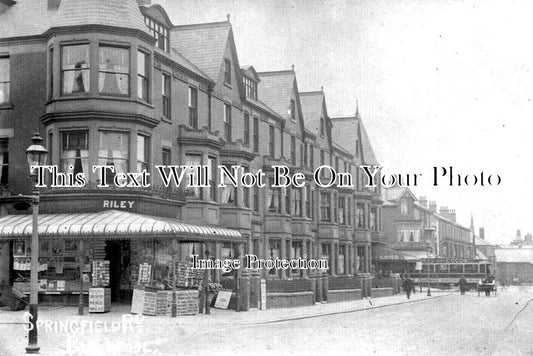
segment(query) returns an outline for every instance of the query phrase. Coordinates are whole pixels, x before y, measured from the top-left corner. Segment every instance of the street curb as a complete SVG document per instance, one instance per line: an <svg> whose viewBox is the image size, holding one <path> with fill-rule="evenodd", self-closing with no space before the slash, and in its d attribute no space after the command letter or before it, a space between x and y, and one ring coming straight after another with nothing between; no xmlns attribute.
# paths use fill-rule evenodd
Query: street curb
<svg viewBox="0 0 533 356"><path fill-rule="evenodd" d="M316 314L301 316L286 318L263 321L252 322L232 323L227 325L236 325L240 326L247 325L260 325L278 323L291 321L308 319L320 317L324 316L328 316L351 313L369 310L374 309L385 308L391 306L419 302L423 302L452 295L454 294L446 294L424 299L414 300L410 300L383 305L378 305L365 308L356 309L340 311L329 312ZM223 325L222 323L217 325Z"/></svg>

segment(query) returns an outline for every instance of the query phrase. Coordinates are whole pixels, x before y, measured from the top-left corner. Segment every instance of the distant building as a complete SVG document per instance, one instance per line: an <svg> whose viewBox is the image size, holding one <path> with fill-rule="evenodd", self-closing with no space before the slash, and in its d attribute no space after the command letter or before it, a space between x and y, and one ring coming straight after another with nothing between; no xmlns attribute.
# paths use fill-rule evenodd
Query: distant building
<svg viewBox="0 0 533 356"><path fill-rule="evenodd" d="M496 271L496 278L502 283L506 285L519 285L525 283L533 283L533 246L520 246L509 245L505 246L502 246L495 249L495 257L497 262Z"/></svg>
<svg viewBox="0 0 533 356"><path fill-rule="evenodd" d="M375 258L379 263L381 273L408 271L414 269L415 262L428 258L438 257L453 260L470 260L475 259L473 238L471 230L456 222L456 211L442 206L437 214L437 204L433 201L428 202L425 196L418 199L407 187L394 187L383 190L382 197L384 202L382 214L383 220L383 238L385 245L377 252Z"/></svg>

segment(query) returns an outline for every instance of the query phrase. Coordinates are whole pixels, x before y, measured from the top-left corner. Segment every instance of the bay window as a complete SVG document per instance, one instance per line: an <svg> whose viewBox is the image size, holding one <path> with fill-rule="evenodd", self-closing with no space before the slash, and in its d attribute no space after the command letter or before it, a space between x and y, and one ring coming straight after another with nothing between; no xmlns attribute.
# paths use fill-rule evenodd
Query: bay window
<svg viewBox="0 0 533 356"><path fill-rule="evenodd" d="M217 162L215 157L210 156L208 157L209 177L209 184L210 186L208 190L208 200L213 201L217 201L217 194L216 196L217 188L217 178L216 180L217 174Z"/></svg>
<svg viewBox="0 0 533 356"><path fill-rule="evenodd" d="M231 141L232 137L232 124L231 109L231 105L228 104L224 104L224 111L223 115L224 125L224 137L227 141Z"/></svg>
<svg viewBox="0 0 533 356"><path fill-rule="evenodd" d="M226 175L224 177L224 182L226 185L226 187L221 187L221 203L235 205L236 203L236 188L231 182L230 178ZM226 164L224 166L229 170L227 171L233 172L231 164Z"/></svg>
<svg viewBox="0 0 533 356"><path fill-rule="evenodd" d="M325 192L321 192L321 199L320 203L321 205L321 220L324 221L330 221L331 217L331 211L330 204L331 206L330 197L330 193Z"/></svg>
<svg viewBox="0 0 533 356"><path fill-rule="evenodd" d="M99 79L98 84L100 93L112 95L129 96L129 72L130 68L129 63L129 48L116 47L104 45L100 45L98 53L99 61Z"/></svg>
<svg viewBox="0 0 533 356"><path fill-rule="evenodd" d="M137 91L137 95L139 99L148 102L149 100L149 58L148 54L138 50L137 55L137 72L138 76L137 81L138 79L137 86L138 90Z"/></svg>
<svg viewBox="0 0 533 356"><path fill-rule="evenodd" d="M114 166L115 170L115 173L124 173L128 172L129 160L129 134L125 132L109 131L99 131L98 165ZM113 181L114 174L108 170L106 170L108 184Z"/></svg>
<svg viewBox="0 0 533 356"><path fill-rule="evenodd" d="M8 161L8 140L6 139L0 139L0 185L5 187L8 183L8 166L9 162Z"/></svg>
<svg viewBox="0 0 533 356"><path fill-rule="evenodd" d="M281 213L281 188L279 187L273 187L274 183L274 179L273 177L269 177L269 186L267 192L267 208L269 212L280 213Z"/></svg>
<svg viewBox="0 0 533 356"><path fill-rule="evenodd" d="M0 56L0 105L10 102L10 57L6 56Z"/></svg>
<svg viewBox="0 0 533 356"><path fill-rule="evenodd" d="M89 92L90 88L90 65L89 44L77 44L73 45L65 45L61 47L61 72L62 94L72 94Z"/></svg>
<svg viewBox="0 0 533 356"><path fill-rule="evenodd" d="M190 168L190 166L195 167L202 165L202 156L194 154L185 154L185 166L187 166L186 171L184 176L187 181L187 186L186 190L188 195L195 197L193 198L201 199L201 188L197 187L191 187L194 185L198 185L199 182L197 174L197 170L193 168Z"/></svg>
<svg viewBox="0 0 533 356"><path fill-rule="evenodd" d="M79 173L83 173L87 176L89 169L89 158L88 135L88 131L71 131L67 132L63 132L61 136L62 141L61 146L62 146L60 160L61 171L64 173L71 173L75 174Z"/></svg>
<svg viewBox="0 0 533 356"><path fill-rule="evenodd" d="M148 170L149 145L149 138L145 136L141 135L137 135L137 172L141 172L144 170Z"/></svg>

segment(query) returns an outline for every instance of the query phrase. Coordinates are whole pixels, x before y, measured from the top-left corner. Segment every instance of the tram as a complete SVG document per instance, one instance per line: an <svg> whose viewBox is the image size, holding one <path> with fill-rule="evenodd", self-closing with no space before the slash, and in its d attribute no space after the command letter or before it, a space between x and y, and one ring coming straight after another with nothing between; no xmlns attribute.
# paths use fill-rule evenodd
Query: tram
<svg viewBox="0 0 533 356"><path fill-rule="evenodd" d="M484 261L476 262L437 262L433 260L426 261L422 261L422 269L412 274L416 282L424 286L428 284L433 287L448 288L457 285L459 280L462 276L466 279L468 288L471 289L476 289L479 281L484 280L490 276L491 276L491 267L490 263Z"/></svg>

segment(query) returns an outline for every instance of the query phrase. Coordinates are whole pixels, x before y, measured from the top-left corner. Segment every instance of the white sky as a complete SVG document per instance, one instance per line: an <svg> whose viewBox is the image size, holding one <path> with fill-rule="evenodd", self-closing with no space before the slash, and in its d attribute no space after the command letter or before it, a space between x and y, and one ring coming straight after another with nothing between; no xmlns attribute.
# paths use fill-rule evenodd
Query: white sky
<svg viewBox="0 0 533 356"><path fill-rule="evenodd" d="M474 215L476 231L481 225L485 227L487 240L507 244L514 238L517 229L533 232L533 221L529 207L532 200L529 137L533 110L531 99L533 87L532 67L533 1L517 1L372 0L364 1L316 0L281 0L273 1L233 0L158 0L175 24L224 21L230 13L240 64L252 64L259 71L290 69L294 63L300 91L318 90L324 86L330 116L354 115L357 99L360 111L379 161L389 173L423 173L419 186L411 188L417 196L424 195L442 205L455 209L460 223L470 227L470 213ZM450 187L444 184L432 187L432 166L451 166L459 174L499 174L503 179L498 187Z"/></svg>

